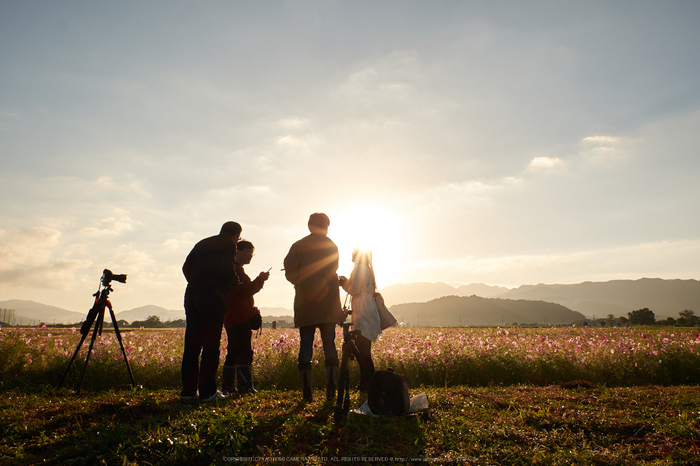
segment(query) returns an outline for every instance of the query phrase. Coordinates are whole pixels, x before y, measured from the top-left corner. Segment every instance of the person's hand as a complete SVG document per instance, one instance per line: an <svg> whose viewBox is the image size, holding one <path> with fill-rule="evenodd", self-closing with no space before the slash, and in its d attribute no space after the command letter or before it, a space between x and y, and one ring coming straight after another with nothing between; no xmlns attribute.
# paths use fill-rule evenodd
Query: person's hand
<svg viewBox="0 0 700 466"><path fill-rule="evenodd" d="M265 281L269 278L270 274L269 272L261 272L258 277L259 278L264 281Z"/></svg>

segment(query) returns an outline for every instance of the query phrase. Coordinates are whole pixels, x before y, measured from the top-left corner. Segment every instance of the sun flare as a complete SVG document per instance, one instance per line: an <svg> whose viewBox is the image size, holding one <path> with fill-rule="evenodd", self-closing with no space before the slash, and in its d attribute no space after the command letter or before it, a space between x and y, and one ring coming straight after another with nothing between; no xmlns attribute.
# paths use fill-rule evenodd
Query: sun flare
<svg viewBox="0 0 700 466"><path fill-rule="evenodd" d="M402 266L405 253L405 228L399 215L389 209L374 204L357 204L343 207L332 215L329 235L338 246L340 255L340 263L339 274L349 275L353 267L351 257L353 249L358 248L372 251L374 267L379 287L386 286L394 280Z"/></svg>

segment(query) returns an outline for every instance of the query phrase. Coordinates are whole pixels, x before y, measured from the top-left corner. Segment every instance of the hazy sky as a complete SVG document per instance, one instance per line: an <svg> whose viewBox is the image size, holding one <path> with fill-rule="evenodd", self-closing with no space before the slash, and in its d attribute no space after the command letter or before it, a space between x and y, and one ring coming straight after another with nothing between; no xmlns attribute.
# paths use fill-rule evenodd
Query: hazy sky
<svg viewBox="0 0 700 466"><path fill-rule="evenodd" d="M331 218L330 234L341 250L341 273L350 274L352 247L362 245L373 248L378 286L413 282L482 283L507 286L639 278L700 279L700 1L615 1L211 1L57 2L0 0L0 300L28 299L77 311L88 311L104 267L129 276L126 284L116 283L112 299L116 312L148 304L181 310L185 283L180 266L196 241L217 233L223 221L238 220L257 249L248 271L251 276L272 267L272 278L255 299L260 306L292 308L293 289L280 270L290 244L305 235L309 213L326 212Z"/></svg>

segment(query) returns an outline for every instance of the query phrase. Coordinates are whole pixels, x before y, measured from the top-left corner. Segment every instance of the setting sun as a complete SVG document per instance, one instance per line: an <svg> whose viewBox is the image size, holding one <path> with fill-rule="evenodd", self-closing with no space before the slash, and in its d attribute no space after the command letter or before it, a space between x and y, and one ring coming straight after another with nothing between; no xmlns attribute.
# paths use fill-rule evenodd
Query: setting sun
<svg viewBox="0 0 700 466"><path fill-rule="evenodd" d="M406 253L405 248L405 226L398 215L390 209L374 204L354 204L341 207L331 215L331 223L329 235L338 246L340 254L340 263L339 274L349 274L353 266L351 259L352 251L356 248L372 250L373 256L373 261L379 288L391 283L401 268Z"/></svg>

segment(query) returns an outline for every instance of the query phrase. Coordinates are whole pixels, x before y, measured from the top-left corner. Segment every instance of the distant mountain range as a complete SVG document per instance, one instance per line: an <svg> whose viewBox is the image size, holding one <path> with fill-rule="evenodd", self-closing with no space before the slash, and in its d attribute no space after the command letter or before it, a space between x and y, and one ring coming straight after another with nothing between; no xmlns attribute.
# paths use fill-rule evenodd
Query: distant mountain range
<svg viewBox="0 0 700 466"><path fill-rule="evenodd" d="M700 280L671 280L643 278L638 280L617 280L605 282L589 282L567 285L525 285L512 289L482 285L470 285L455 287L442 283L418 283L394 285L383 288L381 292L388 306L405 303L416 303L425 302L444 296L469 296L474 295L491 298L519 299L550 302L560 304L589 318L604 318L611 314L616 317L627 316L628 312L643 308L652 309L658 321L670 317L677 318L679 312L688 309L700 314Z"/></svg>
<svg viewBox="0 0 700 466"><path fill-rule="evenodd" d="M380 291L387 305L391 306L395 304L427 302L445 296L468 296L475 295L486 298L496 297L510 291L507 287L491 286L483 284L475 284L463 285L456 287L440 282L435 283L421 282L416 283L391 285L381 289Z"/></svg>
<svg viewBox="0 0 700 466"><path fill-rule="evenodd" d="M412 326L491 325L518 324L572 324L584 321L586 316L578 312L573 311L559 304L540 301L517 300L494 298L484 298L477 296L446 296L423 303L400 304L392 306L390 310L399 321Z"/></svg>
<svg viewBox="0 0 700 466"><path fill-rule="evenodd" d="M14 309L15 313L15 322L19 325L35 325L41 323L51 324L58 323L66 324L82 322L87 316L89 309L86 309L84 313L75 312L52 306L26 300L10 300L0 302L0 309ZM171 320L184 319L185 315L184 310L170 310L154 305L149 305L129 310L114 313L117 320L125 320L131 323L136 320L144 320L151 316L156 315L164 322ZM105 319L109 321L108 311Z"/></svg>
<svg viewBox="0 0 700 466"><path fill-rule="evenodd" d="M126 311L119 312L115 314L118 320L125 320L131 323L135 321L142 321L151 316L159 316L162 322L172 321L186 318L184 310L169 310L153 305L148 305Z"/></svg>
<svg viewBox="0 0 700 466"><path fill-rule="evenodd" d="M678 318L681 311L692 310L700 316L700 280L670 280L643 278L638 280L617 280L605 282L587 282L569 285L525 285L496 296L503 298L537 300L555 302L582 313L589 317L604 318L609 314L626 317L628 312L646 307L654 312L657 321L669 317Z"/></svg>
<svg viewBox="0 0 700 466"><path fill-rule="evenodd" d="M27 300L9 300L0 302L0 309L7 309L14 310L14 323L18 325L34 325L42 323L49 324L68 324L73 323L77 324L83 321L87 316L89 309L81 313ZM152 316L157 316L164 322L186 319L184 310L170 310L154 305L147 305L132 309L115 313L116 320L125 320L130 323L137 321L142 321ZM293 311L283 308L261 308L262 316L279 316L283 319L292 320ZM110 318L108 314L105 317L109 322ZM4 316L0 312L0 319Z"/></svg>
<svg viewBox="0 0 700 466"><path fill-rule="evenodd" d="M652 309L658 321L670 317L677 318L679 312L689 309L700 315L700 280L671 280L643 278L638 280L617 280L605 282L587 282L569 285L525 285L512 289L481 284L462 285L457 287L442 283L416 283L391 285L380 290L388 306L396 313L403 312L407 322L414 313L416 318L424 312L416 309L421 307L438 312L432 301L446 296L496 298L503 300L523 300L558 304L588 318L604 318L611 314L616 317L627 316L628 312L643 308ZM15 309L15 323L22 325L32 325L40 323L79 323L85 319L88 309L81 313L31 301L11 300L0 302L0 309ZM170 310L154 305L149 305L116 313L117 319L129 321L144 320L153 315L159 316L162 321L185 319L184 310ZM500 313L494 306L511 310L511 304L484 299L480 305L493 310L495 323L508 322L529 323L540 322L556 323L540 311L534 311L530 319L519 317L506 318L507 312ZM479 319L467 320L467 310L478 302L459 301L465 306L463 310L452 308L454 316L451 325L470 325L479 325ZM261 308L262 316L292 316L294 311L284 308ZM399 304L417 304L413 306L393 309ZM453 302L448 300L439 303L451 306ZM430 325L427 320L421 319L421 325Z"/></svg>
<svg viewBox="0 0 700 466"><path fill-rule="evenodd" d="M58 323L77 323L84 320L89 310L87 309L82 313L67 310L53 306L26 300L9 300L0 302L0 309L7 309L14 310L14 323L18 325L35 325L41 323L51 324Z"/></svg>

